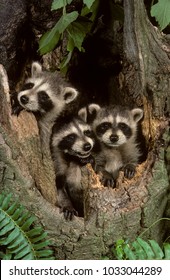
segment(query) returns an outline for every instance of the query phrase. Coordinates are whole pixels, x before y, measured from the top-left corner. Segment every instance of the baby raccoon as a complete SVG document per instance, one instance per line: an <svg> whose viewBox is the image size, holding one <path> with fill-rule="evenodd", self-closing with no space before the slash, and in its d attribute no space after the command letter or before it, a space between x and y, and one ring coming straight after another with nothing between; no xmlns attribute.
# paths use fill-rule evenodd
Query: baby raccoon
<svg viewBox="0 0 170 280"><path fill-rule="evenodd" d="M27 79L21 91L17 95L17 101L13 95L12 106L12 114L19 114L22 109L33 112L37 118L38 123L40 131L40 136L43 143L49 142L52 127L55 121L61 114L70 115L77 110L78 106L78 99L79 95L78 91L74 88L67 82L61 77L60 73L56 72L52 73L47 71L43 71L41 65L37 62L33 62L31 69L31 77Z"/></svg>
<svg viewBox="0 0 170 280"><path fill-rule="evenodd" d="M92 104L88 106L88 111L86 108L82 108L79 113L86 121L88 112L92 115L96 114L92 122L92 127L99 144L99 150L95 153L96 171L98 172L102 172L103 176L103 184L107 186L114 187L115 185L115 181L118 176L120 169L123 169L125 177L129 179L133 177L135 173L135 169L139 159L140 153L136 139L137 133L137 125L143 116L143 111L139 108L137 108L130 110L124 107L118 106L113 106L100 108L97 104Z"/></svg>
<svg viewBox="0 0 170 280"><path fill-rule="evenodd" d="M93 163L93 157L91 156L91 152L94 144L93 135L92 131L89 125L77 117L71 119L62 118L58 119L54 126L53 126L51 139L50 143L52 156L56 175L56 183L58 195L58 205L64 213L64 217L71 220L75 214L76 215L83 216L83 189L81 185L81 166L82 166L88 163Z"/></svg>

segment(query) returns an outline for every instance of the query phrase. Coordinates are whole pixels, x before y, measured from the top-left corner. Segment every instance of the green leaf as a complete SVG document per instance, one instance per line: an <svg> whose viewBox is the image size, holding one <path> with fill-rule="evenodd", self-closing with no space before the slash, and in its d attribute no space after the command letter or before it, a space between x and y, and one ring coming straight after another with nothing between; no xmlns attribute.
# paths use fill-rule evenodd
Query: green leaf
<svg viewBox="0 0 170 280"><path fill-rule="evenodd" d="M2 230L1 228L0 235L1 236L2 236L6 234L11 231L14 227L15 226L13 222L11 220Z"/></svg>
<svg viewBox="0 0 170 280"><path fill-rule="evenodd" d="M88 18L91 22L92 23L93 23L96 17L98 11L98 7L100 2L100 0L96 0L92 3L94 4L90 7L90 9L86 6L83 7L81 11L81 16L86 17L86 19Z"/></svg>
<svg viewBox="0 0 170 280"><path fill-rule="evenodd" d="M23 248L22 249L20 252L15 255L14 259L17 260L21 259L25 256L30 253L30 250L31 252L29 245L28 247L26 243L26 246Z"/></svg>
<svg viewBox="0 0 170 280"><path fill-rule="evenodd" d="M164 247L163 245L165 257L164 259L169 260L170 260L170 244L168 243L164 243Z"/></svg>
<svg viewBox="0 0 170 280"><path fill-rule="evenodd" d="M66 74L68 66L69 61L70 61L72 56L72 52L70 51L67 56L63 59L60 65L60 69L64 75L65 74Z"/></svg>
<svg viewBox="0 0 170 280"><path fill-rule="evenodd" d="M155 254L155 258L154 259L162 260L164 256L164 254L158 243L154 240L149 240L149 244L150 243Z"/></svg>
<svg viewBox="0 0 170 280"><path fill-rule="evenodd" d="M56 47L60 39L61 35L70 24L77 19L78 15L78 11L74 11L70 13L63 14L59 20L51 30L51 31L46 32L40 39L39 44L39 51L41 55L42 55L51 51Z"/></svg>
<svg viewBox="0 0 170 280"><path fill-rule="evenodd" d="M41 227L37 227L33 229L31 229L31 230L27 232L28 237L31 238L39 235L42 234L42 228Z"/></svg>
<svg viewBox="0 0 170 280"><path fill-rule="evenodd" d="M119 239L118 241L117 239L116 245L116 249L115 247L114 252L118 260L123 260L125 256L123 246L124 248L125 241L123 239Z"/></svg>
<svg viewBox="0 0 170 280"><path fill-rule="evenodd" d="M21 227L22 230L25 231L28 229L29 229L30 225L37 219L33 216L32 216L30 217L26 220L26 221Z"/></svg>
<svg viewBox="0 0 170 280"><path fill-rule="evenodd" d="M11 214L11 218L16 221L21 215L22 211L22 210L20 206L18 209L17 208L13 214Z"/></svg>
<svg viewBox="0 0 170 280"><path fill-rule="evenodd" d="M31 239L31 242L35 244L36 243L39 241L40 241L46 238L47 236L47 232L44 232L39 236Z"/></svg>
<svg viewBox="0 0 170 280"><path fill-rule="evenodd" d="M36 244L33 246L35 250L39 250L49 245L50 241L49 243L49 240L44 240L46 241Z"/></svg>
<svg viewBox="0 0 170 280"><path fill-rule="evenodd" d="M23 260L31 260L35 259L33 254L32 253L31 251L30 253L29 253L25 256L21 259Z"/></svg>
<svg viewBox="0 0 170 280"><path fill-rule="evenodd" d="M51 31L46 32L40 39L39 44L39 51L41 55L45 54L53 50L57 45L59 41L61 36L58 31L57 31L55 27L54 26L51 30Z"/></svg>
<svg viewBox="0 0 170 280"><path fill-rule="evenodd" d="M20 233L16 240L12 241L14 242L7 247L11 250L12 250L16 248L17 248L18 244L20 246L22 243L26 241L26 239L22 232L20 232Z"/></svg>
<svg viewBox="0 0 170 280"><path fill-rule="evenodd" d="M74 0L54 0L52 3L51 10L57 10L61 8L63 8L68 4L72 4L70 3Z"/></svg>
<svg viewBox="0 0 170 280"><path fill-rule="evenodd" d="M141 246L137 241L134 241L132 244L132 245L135 250L136 259L139 260L145 260L146 258L146 254L142 247Z"/></svg>
<svg viewBox="0 0 170 280"><path fill-rule="evenodd" d="M5 240L3 244L4 245L5 245L9 244L13 241L19 236L20 232L20 230L16 227L17 228L13 228L15 229L9 234L7 238L5 238Z"/></svg>
<svg viewBox="0 0 170 280"><path fill-rule="evenodd" d="M6 219L4 218L0 223L0 229L1 229L5 226L10 222L10 218Z"/></svg>
<svg viewBox="0 0 170 280"><path fill-rule="evenodd" d="M87 33L89 31L90 25L88 22L72 22L67 29L67 31L72 39L72 46L74 41L74 47L77 47L79 51L82 51L82 44ZM73 50L73 47L72 49L69 50Z"/></svg>
<svg viewBox="0 0 170 280"><path fill-rule="evenodd" d="M141 246L144 250L147 256L148 261L149 260L154 259L155 256L153 251L149 244L145 241L142 239L138 237L137 240L137 241Z"/></svg>
<svg viewBox="0 0 170 280"><path fill-rule="evenodd" d="M3 201L2 202L1 207L4 211L5 210L7 209L12 195L10 194L6 196L5 195Z"/></svg>
<svg viewBox="0 0 170 280"><path fill-rule="evenodd" d="M159 25L161 30L163 30L170 22L170 1L168 0L159 0L158 3L157 3L151 7L151 16L156 18L157 21Z"/></svg>
<svg viewBox="0 0 170 280"><path fill-rule="evenodd" d="M135 255L131 249L129 245L130 244L125 244L124 247L124 251L128 260L136 260L136 256Z"/></svg>
<svg viewBox="0 0 170 280"><path fill-rule="evenodd" d="M44 257L50 256L52 254L52 250L40 250L42 251L37 251L37 255L39 258Z"/></svg>
<svg viewBox="0 0 170 280"><path fill-rule="evenodd" d="M67 0L54 0L52 3L51 10L55 10L65 7L66 1Z"/></svg>
<svg viewBox="0 0 170 280"><path fill-rule="evenodd" d="M88 8L89 10L93 4L95 1L96 0L83 0L83 2Z"/></svg>
<svg viewBox="0 0 170 280"><path fill-rule="evenodd" d="M92 12L90 19L92 22L92 24L95 20L98 12L98 8L100 3L100 0L95 0L92 6L91 7L90 11Z"/></svg>
<svg viewBox="0 0 170 280"><path fill-rule="evenodd" d="M12 217L16 222L17 220L17 225L20 226L22 226L25 221L29 218L30 214L28 211L24 212L23 213L23 208L17 209L21 212L19 212L20 216L18 218L14 217L16 218L14 219L12 214Z"/></svg>
<svg viewBox="0 0 170 280"><path fill-rule="evenodd" d="M74 49L75 45L74 41L71 36L69 36L67 46L67 51L72 52Z"/></svg>
<svg viewBox="0 0 170 280"><path fill-rule="evenodd" d="M60 34L64 32L67 27L74 21L78 18L78 14L79 15L77 11L72 11L74 12L63 14L62 16L56 24L54 28L56 28L54 29L60 33Z"/></svg>
<svg viewBox="0 0 170 280"><path fill-rule="evenodd" d="M11 260L12 258L12 254L8 253L5 254L4 253L1 257L0 255L0 259L5 260Z"/></svg>
<svg viewBox="0 0 170 280"><path fill-rule="evenodd" d="M12 215L18 207L17 202L13 203L9 208L10 209L6 209L8 210L6 211L8 215Z"/></svg>
<svg viewBox="0 0 170 280"><path fill-rule="evenodd" d="M0 213L0 222L4 220L5 218L6 220L6 215L2 210Z"/></svg>
<svg viewBox="0 0 170 280"><path fill-rule="evenodd" d="M25 239L24 242L15 248L14 248L10 250L12 254L16 254L20 253L23 249L24 248L26 248L26 246L29 247ZM31 247L30 250L31 252Z"/></svg>

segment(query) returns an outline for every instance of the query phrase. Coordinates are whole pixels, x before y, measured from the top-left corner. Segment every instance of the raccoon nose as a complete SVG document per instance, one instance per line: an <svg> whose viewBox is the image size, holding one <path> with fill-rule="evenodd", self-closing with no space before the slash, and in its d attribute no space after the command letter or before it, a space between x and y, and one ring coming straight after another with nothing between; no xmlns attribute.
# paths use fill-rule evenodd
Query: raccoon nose
<svg viewBox="0 0 170 280"><path fill-rule="evenodd" d="M83 148L85 152L86 150L86 152L90 151L91 147L91 144L89 143L85 143Z"/></svg>
<svg viewBox="0 0 170 280"><path fill-rule="evenodd" d="M118 135L116 135L112 134L110 137L110 141L113 143L117 142L119 138Z"/></svg>
<svg viewBox="0 0 170 280"><path fill-rule="evenodd" d="M28 103L29 99L26 95L22 95L20 98L21 103L25 105L26 104Z"/></svg>

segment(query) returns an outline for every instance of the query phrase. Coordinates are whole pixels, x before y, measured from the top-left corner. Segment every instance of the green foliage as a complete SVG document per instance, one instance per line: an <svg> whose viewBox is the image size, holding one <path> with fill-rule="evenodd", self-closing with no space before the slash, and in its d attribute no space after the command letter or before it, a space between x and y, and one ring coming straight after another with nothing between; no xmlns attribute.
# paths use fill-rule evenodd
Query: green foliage
<svg viewBox="0 0 170 280"><path fill-rule="evenodd" d="M158 3L154 4L151 8L151 16L155 18L159 25L161 30L165 29L169 24L170 22L170 1L168 0L159 0Z"/></svg>
<svg viewBox="0 0 170 280"><path fill-rule="evenodd" d="M57 10L66 6L68 4L72 4L70 3L74 0L54 0L52 3L51 11L52 10Z"/></svg>
<svg viewBox="0 0 170 280"><path fill-rule="evenodd" d="M51 51L59 45L65 33L67 37L67 48L68 54L61 63L60 67L63 71L66 70L68 64L72 56L74 48L77 48L80 52L84 52L83 44L84 40L91 30L95 21L98 10L100 0L82 0L83 5L80 13L73 11L68 14L66 10L67 6L71 4L72 0L53 0L51 10L62 10L62 15L58 21L52 29L44 34L40 39L39 44L39 51L41 55L45 54ZM114 4L113 18L122 20L123 14L123 8L118 5Z"/></svg>
<svg viewBox="0 0 170 280"><path fill-rule="evenodd" d="M42 55L51 51L58 46L63 36L63 33L66 32L68 40L67 47L68 55L64 59L61 64L62 69L66 67L70 60L73 52L74 48L76 48L80 51L84 51L82 45L85 38L87 34L90 30L97 12L99 0L83 0L83 7L80 15L77 11L73 11L67 14L66 9L67 5L71 4L72 0L53 0L51 10L55 10L62 9L62 15L58 21L52 29L44 34L40 39L39 44L39 51L41 55Z"/></svg>
<svg viewBox="0 0 170 280"><path fill-rule="evenodd" d="M13 259L18 260L23 259L27 260L48 259L53 259L52 254L53 254L52 250L48 249L47 245L48 246L50 242L46 240L47 234L42 227L36 227L32 225L36 218L29 213L24 207L15 202L11 204L11 194L8 195L2 194L0 196L0 259Z"/></svg>
<svg viewBox="0 0 170 280"><path fill-rule="evenodd" d="M130 243L121 239L117 241L114 248L113 249L113 253L116 259L121 260L170 260L170 244L168 243L164 243L163 245L163 249L161 249L157 242L155 240L151 240L145 241L142 239L138 237L134 242Z"/></svg>
<svg viewBox="0 0 170 280"><path fill-rule="evenodd" d="M83 0L84 4L89 8L87 9L90 9L95 1L96 0Z"/></svg>
<svg viewBox="0 0 170 280"><path fill-rule="evenodd" d="M63 34L65 34L67 38L67 49L68 53L61 63L60 67L64 72L67 68L67 66L72 56L74 49L77 48L80 52L84 52L83 43L86 37L90 32L95 22L99 6L100 0L82 0L82 8L80 12L74 11L67 13L67 6L71 4L73 0L53 0L51 8L52 11L61 10L62 14L60 18L52 29L44 34L40 39L39 44L39 51L41 55L43 55L55 49L60 43L63 37ZM151 6L151 16L156 18L161 30L168 26L170 22L170 0L159 0L158 3ZM123 9L120 5L116 4L112 4L110 7L113 19L118 20L122 22L124 17Z"/></svg>

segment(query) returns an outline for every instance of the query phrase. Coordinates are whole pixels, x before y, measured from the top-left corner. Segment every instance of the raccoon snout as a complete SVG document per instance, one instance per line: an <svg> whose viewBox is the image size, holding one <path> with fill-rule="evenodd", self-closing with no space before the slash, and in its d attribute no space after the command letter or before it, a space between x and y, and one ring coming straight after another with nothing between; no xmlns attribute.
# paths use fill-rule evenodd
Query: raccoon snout
<svg viewBox="0 0 170 280"><path fill-rule="evenodd" d="M26 95L22 95L20 98L21 103L25 105L26 104L28 103L29 99Z"/></svg>
<svg viewBox="0 0 170 280"><path fill-rule="evenodd" d="M117 142L119 138L118 135L116 135L112 134L110 137L110 141L113 143Z"/></svg>
<svg viewBox="0 0 170 280"><path fill-rule="evenodd" d="M89 143L85 143L83 148L85 152L87 152L91 150L91 144Z"/></svg>

